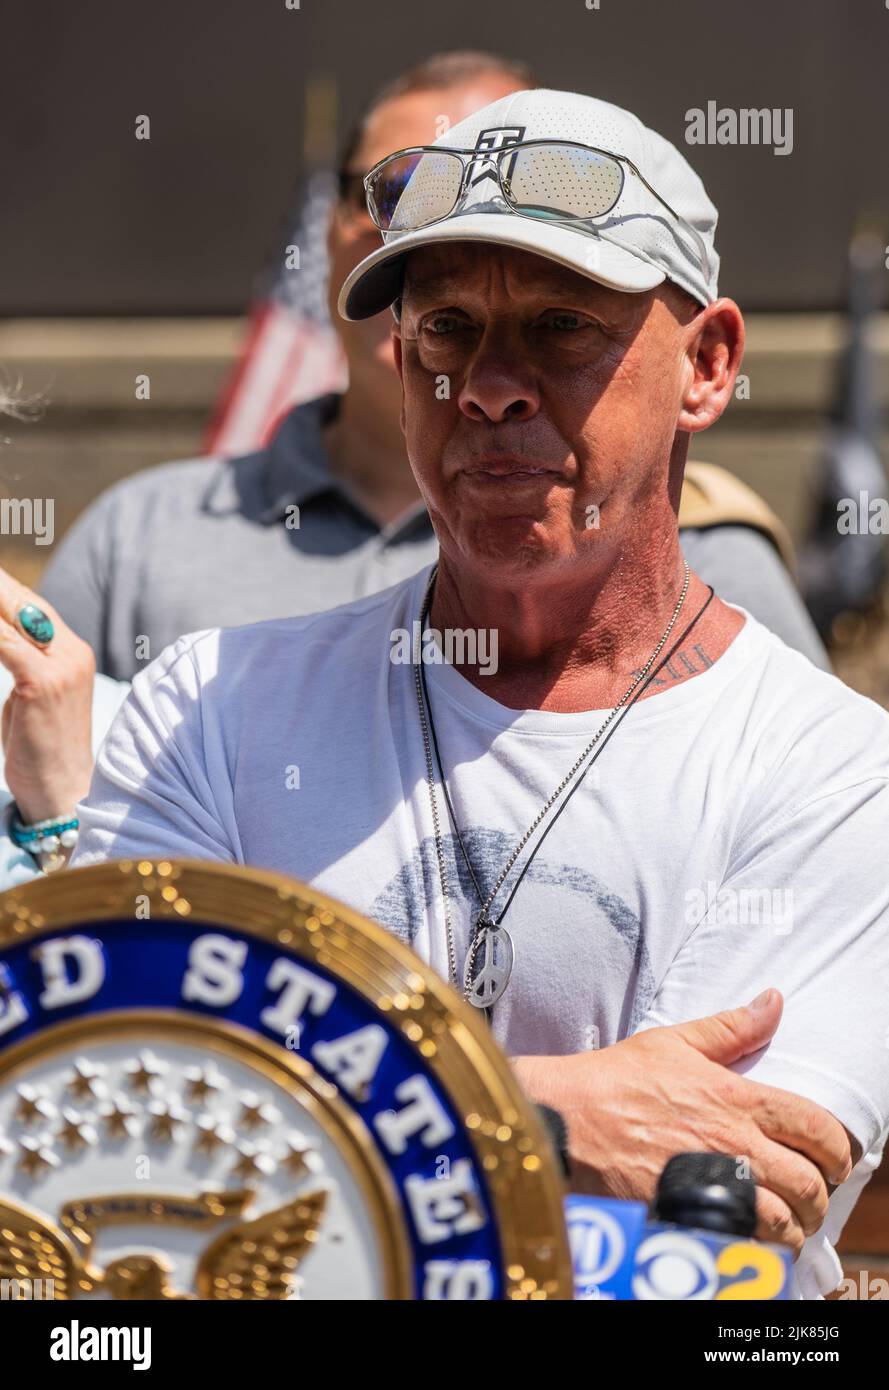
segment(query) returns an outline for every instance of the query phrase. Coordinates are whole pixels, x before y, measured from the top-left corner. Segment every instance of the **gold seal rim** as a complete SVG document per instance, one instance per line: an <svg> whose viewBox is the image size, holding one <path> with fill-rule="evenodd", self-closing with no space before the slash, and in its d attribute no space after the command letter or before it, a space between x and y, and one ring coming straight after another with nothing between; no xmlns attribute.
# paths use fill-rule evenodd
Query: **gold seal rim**
<svg viewBox="0 0 889 1390"><path fill-rule="evenodd" d="M559 1171L541 1121L521 1089L505 1056L493 1044L487 1022L405 944L377 923L310 886L275 871L190 859L147 859L111 861L30 881L0 894L0 952L26 941L88 922L135 917L138 899L145 899L146 917L182 922L194 917L279 945L341 979L390 1021L420 1056L447 1093L468 1134L486 1182L499 1237L504 1297L516 1301L573 1298L573 1278Z"/></svg>

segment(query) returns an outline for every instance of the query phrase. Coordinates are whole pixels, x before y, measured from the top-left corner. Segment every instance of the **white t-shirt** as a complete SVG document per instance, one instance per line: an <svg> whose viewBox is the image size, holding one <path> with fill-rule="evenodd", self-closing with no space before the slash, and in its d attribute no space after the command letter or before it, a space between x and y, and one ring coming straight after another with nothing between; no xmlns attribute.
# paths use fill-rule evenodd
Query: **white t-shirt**
<svg viewBox="0 0 889 1390"><path fill-rule="evenodd" d="M613 1043L642 1028L684 1021L747 1003L770 985L785 995L784 1017L771 1045L735 1069L823 1104L860 1140L864 1156L797 1264L799 1289L810 1298L836 1288L842 1273L831 1246L879 1155L889 1120L889 730L887 713L816 668L745 613L746 623L723 655L697 678L667 687L633 706L540 849L505 918L516 948L512 980L494 1011L493 1032L508 1054L562 1054ZM184 636L139 676L100 753L74 864L156 855L202 857L275 869L297 877L384 924L446 977L448 965L442 896L412 666L392 661L394 631L412 631L429 570L391 589L325 613ZM469 857L486 893L513 847L609 712L515 711L497 703L448 665L425 667L448 786ZM458 961L462 970L477 903L438 792ZM685 654L703 670L708 660L691 635Z"/></svg>

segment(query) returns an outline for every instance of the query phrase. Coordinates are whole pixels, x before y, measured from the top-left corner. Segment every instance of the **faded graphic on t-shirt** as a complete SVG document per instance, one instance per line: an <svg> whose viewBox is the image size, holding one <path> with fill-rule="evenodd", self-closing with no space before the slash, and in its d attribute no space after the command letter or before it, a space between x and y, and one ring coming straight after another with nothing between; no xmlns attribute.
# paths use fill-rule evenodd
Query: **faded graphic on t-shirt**
<svg viewBox="0 0 889 1390"><path fill-rule="evenodd" d="M593 873L571 864L556 864L540 855L531 862L503 925L510 927L517 919L521 894L533 888L557 888L578 900L568 929L582 928L588 951L613 965L617 953L626 980L621 1035L631 1032L654 998L656 987L639 918L620 897L608 890ZM442 891L435 839L428 836L374 900L368 914L412 948L429 909ZM480 889L487 896L514 847L514 841L505 832L485 827L474 827L463 833L463 841ZM479 898L457 838L452 834L442 835L442 849L453 912L470 904L473 916L481 909ZM503 908L524 862L522 855L492 904L495 918ZM551 922L553 932L567 929L564 920Z"/></svg>

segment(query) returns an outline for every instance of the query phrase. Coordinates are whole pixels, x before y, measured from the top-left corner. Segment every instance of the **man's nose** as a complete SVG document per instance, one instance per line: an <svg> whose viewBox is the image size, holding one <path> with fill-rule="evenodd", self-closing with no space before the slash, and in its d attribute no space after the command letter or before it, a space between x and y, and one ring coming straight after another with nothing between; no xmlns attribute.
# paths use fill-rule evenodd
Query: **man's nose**
<svg viewBox="0 0 889 1390"><path fill-rule="evenodd" d="M523 360L520 345L501 343L489 346L482 342L466 373L458 398L460 409L472 420L500 423L510 420L528 420L536 414L540 404L539 391L534 374Z"/></svg>

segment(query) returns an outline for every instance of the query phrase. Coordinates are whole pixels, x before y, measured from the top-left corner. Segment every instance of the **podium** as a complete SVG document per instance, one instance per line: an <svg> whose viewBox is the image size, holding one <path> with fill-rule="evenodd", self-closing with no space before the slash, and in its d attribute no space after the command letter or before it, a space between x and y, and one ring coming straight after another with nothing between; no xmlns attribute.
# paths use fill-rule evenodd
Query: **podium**
<svg viewBox="0 0 889 1390"><path fill-rule="evenodd" d="M270 872L199 862L123 861L61 873L0 894L0 1278L6 1298L248 1300L333 1299L570 1299L574 1294L561 1179L546 1133L481 1018L407 948L377 925L300 883Z"/></svg>

